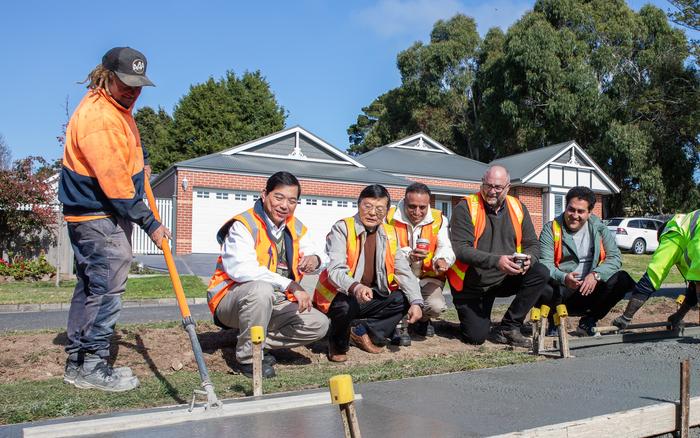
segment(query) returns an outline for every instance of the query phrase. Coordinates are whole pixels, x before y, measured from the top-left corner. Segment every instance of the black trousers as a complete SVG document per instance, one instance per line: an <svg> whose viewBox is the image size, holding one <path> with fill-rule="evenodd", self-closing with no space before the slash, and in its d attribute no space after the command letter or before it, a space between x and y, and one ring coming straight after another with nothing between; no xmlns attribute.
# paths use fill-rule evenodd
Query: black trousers
<svg viewBox="0 0 700 438"><path fill-rule="evenodd" d="M635 282L626 271L618 271L606 281L599 281L592 293L586 296L581 295L578 291L573 292L560 284L554 280L550 280L550 284L553 290L552 310L557 305L562 303L566 305L568 313L573 316L578 316L587 317L596 322L608 314L613 307L629 292L634 288Z"/></svg>
<svg viewBox="0 0 700 438"><path fill-rule="evenodd" d="M519 328L522 324L526 315L533 306L551 301L552 289L548 284L549 272L547 268L540 263L536 263L523 275L507 276L502 283L477 296L471 294L463 296L459 293L453 295L453 300L460 322L460 334L463 341L467 343L480 345L484 343L489 333L491 320L491 313L495 299L499 297L515 296L500 324L505 328Z"/></svg>
<svg viewBox="0 0 700 438"><path fill-rule="evenodd" d="M354 296L338 293L333 300L327 314L331 321L329 332L329 341L333 344L335 351L344 352L349 349L349 330L354 321L362 319L366 326L370 337L375 344L384 344L386 339L390 337L398 323L407 312L410 306L402 291L397 289L387 296L383 296L374 291L373 298L367 303L359 304Z"/></svg>

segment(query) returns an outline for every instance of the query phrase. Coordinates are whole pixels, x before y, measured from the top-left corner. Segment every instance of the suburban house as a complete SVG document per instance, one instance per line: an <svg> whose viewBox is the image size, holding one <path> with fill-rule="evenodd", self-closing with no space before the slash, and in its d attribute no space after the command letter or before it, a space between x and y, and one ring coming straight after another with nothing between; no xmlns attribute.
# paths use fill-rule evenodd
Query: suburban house
<svg viewBox="0 0 700 438"><path fill-rule="evenodd" d="M452 208L464 195L478 191L481 177L488 164L466 158L456 154L422 132L355 157L351 157L302 127L297 126L212 154L176 163L158 176L153 183L153 189L161 210L173 218L170 227L173 232L175 252L179 255L194 253L219 253L219 246L215 237L217 229L234 215L252 206L271 173L283 170L293 173L302 183L302 195L296 213L316 239L323 240L334 221L355 213L358 193L368 184L382 184L388 189L395 203L402 197L404 188L414 181L426 183L433 193L432 203L449 217ZM563 196L570 187L584 185L592 188L600 199L606 195L619 192L618 188L574 140L500 159L493 162L506 166L511 171L512 183L511 194L516 196L528 207L538 233L544 223L563 210ZM602 216L601 202L596 204L595 214ZM154 246L142 251L135 245L134 252L153 252Z"/></svg>

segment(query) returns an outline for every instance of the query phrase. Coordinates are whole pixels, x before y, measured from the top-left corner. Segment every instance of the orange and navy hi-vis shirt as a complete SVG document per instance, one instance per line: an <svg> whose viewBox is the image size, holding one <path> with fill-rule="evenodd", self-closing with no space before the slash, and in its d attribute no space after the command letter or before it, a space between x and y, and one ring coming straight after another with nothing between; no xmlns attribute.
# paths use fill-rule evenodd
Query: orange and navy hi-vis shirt
<svg viewBox="0 0 700 438"><path fill-rule="evenodd" d="M124 108L103 90L97 89L88 92L73 114L68 124L59 191L59 199L63 204L64 216L67 222L78 222L102 218L114 215L125 218L137 224L149 234L161 225L143 201L144 189L144 158L138 130L130 108Z"/></svg>

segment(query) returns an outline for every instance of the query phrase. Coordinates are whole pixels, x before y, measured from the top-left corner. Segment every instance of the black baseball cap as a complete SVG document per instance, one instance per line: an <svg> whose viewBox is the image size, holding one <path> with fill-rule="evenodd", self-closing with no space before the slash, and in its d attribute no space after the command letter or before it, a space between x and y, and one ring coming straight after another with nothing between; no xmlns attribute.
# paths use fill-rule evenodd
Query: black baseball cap
<svg viewBox="0 0 700 438"><path fill-rule="evenodd" d="M102 58L102 65L107 69L114 72L123 83L129 86L135 87L148 86L155 86L146 75L147 60L145 56L140 52L129 47L116 47L109 50Z"/></svg>

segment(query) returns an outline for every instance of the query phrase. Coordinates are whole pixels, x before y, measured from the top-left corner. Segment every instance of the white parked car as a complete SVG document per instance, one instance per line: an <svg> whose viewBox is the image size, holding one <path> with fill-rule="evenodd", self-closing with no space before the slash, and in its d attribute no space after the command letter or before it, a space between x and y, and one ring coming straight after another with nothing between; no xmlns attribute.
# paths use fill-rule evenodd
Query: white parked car
<svg viewBox="0 0 700 438"><path fill-rule="evenodd" d="M657 230L664 224L660 220L644 218L636 218L612 218L605 220L607 227L615 236L616 243L621 250L630 250L636 254L643 254L646 252L653 252L658 247Z"/></svg>

